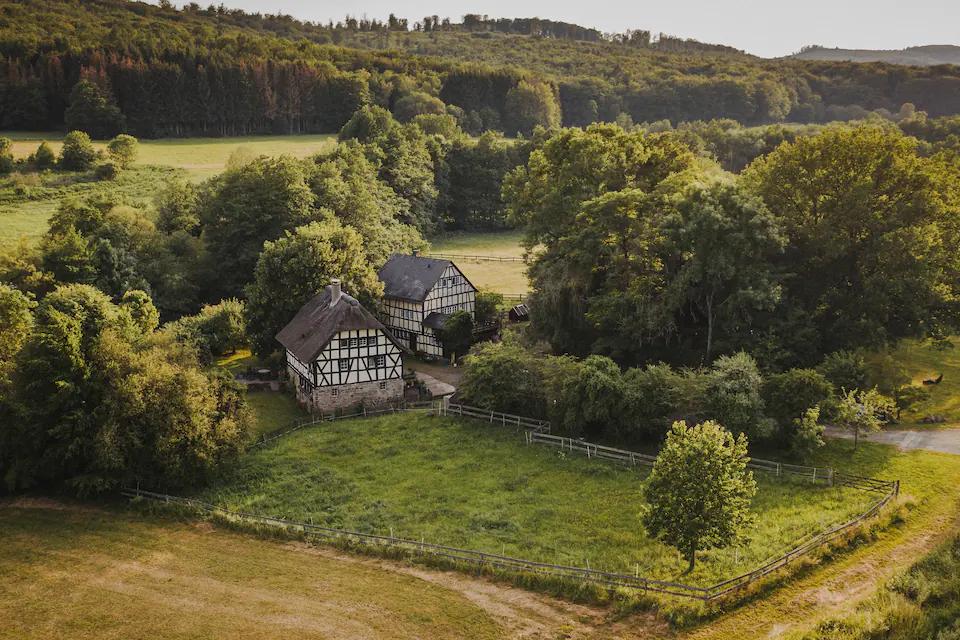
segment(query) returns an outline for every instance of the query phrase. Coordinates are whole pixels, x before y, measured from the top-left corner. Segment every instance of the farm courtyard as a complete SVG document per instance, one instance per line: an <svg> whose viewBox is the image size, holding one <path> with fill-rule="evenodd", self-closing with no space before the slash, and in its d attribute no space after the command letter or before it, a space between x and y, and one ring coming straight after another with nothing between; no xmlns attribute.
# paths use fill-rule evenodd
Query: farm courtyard
<svg viewBox="0 0 960 640"><path fill-rule="evenodd" d="M676 552L645 536L639 521L644 473L538 446L525 446L521 432L456 418L401 414L362 420L347 420L310 427L246 455L235 472L196 497L228 508L359 531L384 534L543 561L675 580L686 567ZM704 585L745 571L790 549L798 541L865 510L876 496L844 488L827 488L804 482L771 479L758 474L759 491L752 507L758 518L747 533L751 541L735 549L703 553L698 568L683 580Z"/></svg>

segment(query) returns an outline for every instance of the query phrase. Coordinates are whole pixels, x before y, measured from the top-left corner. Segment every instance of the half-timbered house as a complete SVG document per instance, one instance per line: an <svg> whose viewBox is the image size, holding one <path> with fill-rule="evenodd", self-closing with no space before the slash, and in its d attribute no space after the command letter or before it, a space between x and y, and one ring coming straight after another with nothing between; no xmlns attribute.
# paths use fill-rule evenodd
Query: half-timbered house
<svg viewBox="0 0 960 640"><path fill-rule="evenodd" d="M475 311L476 289L452 261L425 257L416 254L393 254L377 274L384 285L384 296L381 308L381 318L398 340L413 351L435 356L443 356L440 333L448 317L456 311L465 311L473 315Z"/></svg>
<svg viewBox="0 0 960 640"><path fill-rule="evenodd" d="M342 292L339 280L334 280L325 290L306 303L276 337L286 350L286 364L289 377L295 386L298 400L312 411L329 411L361 405L374 406L401 401L403 397L403 379L402 348L380 321L354 298Z"/></svg>

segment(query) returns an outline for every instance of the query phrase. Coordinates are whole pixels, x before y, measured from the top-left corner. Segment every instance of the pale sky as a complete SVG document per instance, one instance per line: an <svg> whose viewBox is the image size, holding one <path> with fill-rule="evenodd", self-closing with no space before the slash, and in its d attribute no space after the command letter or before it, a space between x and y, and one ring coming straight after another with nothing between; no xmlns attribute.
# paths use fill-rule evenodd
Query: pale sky
<svg viewBox="0 0 960 640"><path fill-rule="evenodd" d="M316 21L338 20L347 14L383 19L392 12L413 22L428 14L458 19L465 13L487 14L492 17L539 17L576 23L608 32L639 28L703 41L730 45L764 57L787 55L808 44L847 48L894 49L923 44L960 44L960 0L726 0L659 0L652 2L633 0L609 0L605 3L583 2L558 2L554 0L342 0L338 2L307 0L221 0L225 6L263 13L285 13L301 19ZM197 0L203 7L209 3L205 0Z"/></svg>

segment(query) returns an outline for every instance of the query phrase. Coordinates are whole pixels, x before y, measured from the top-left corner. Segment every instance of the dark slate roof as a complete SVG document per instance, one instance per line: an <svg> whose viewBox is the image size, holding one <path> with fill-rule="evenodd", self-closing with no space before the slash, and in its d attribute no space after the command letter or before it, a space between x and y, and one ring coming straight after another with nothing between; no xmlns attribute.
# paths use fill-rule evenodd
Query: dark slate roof
<svg viewBox="0 0 960 640"><path fill-rule="evenodd" d="M307 302L287 325L277 334L276 339L303 363L312 362L326 346L334 335L341 331L361 329L381 329L393 343L403 349L388 330L367 310L353 297L343 293L335 305L330 306L331 294L329 285L323 291Z"/></svg>
<svg viewBox="0 0 960 640"><path fill-rule="evenodd" d="M423 325L433 329L442 330L449 316L450 315L438 312L432 312L426 316L423 321Z"/></svg>
<svg viewBox="0 0 960 640"><path fill-rule="evenodd" d="M384 283L384 296L418 302L423 301L429 292L437 283L445 269L452 264L449 260L431 258L402 254L393 254L378 272L379 279Z"/></svg>

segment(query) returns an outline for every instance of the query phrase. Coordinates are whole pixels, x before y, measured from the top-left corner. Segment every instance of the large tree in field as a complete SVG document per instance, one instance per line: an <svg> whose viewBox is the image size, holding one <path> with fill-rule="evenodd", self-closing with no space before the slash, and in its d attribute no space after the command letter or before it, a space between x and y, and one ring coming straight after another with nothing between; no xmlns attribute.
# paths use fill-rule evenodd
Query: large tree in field
<svg viewBox="0 0 960 640"><path fill-rule="evenodd" d="M736 438L718 424L709 421L691 428L681 421L674 424L658 456L644 490L647 504L642 515L642 523L650 535L679 550L688 562L688 573L694 569L698 551L729 546L742 537L743 530L751 520L749 508L757 487L752 475L747 469L747 440L743 434Z"/></svg>
<svg viewBox="0 0 960 640"><path fill-rule="evenodd" d="M799 353L797 360L811 365L821 354L845 348L875 345L907 336L944 331L957 324L958 312L960 241L957 220L957 179L940 160L918 156L914 141L889 128L865 126L854 129L836 128L786 144L749 166L742 178L780 218L789 243L783 262L785 272L782 316L796 319L778 329L782 341L797 336L792 348Z"/></svg>
<svg viewBox="0 0 960 640"><path fill-rule="evenodd" d="M367 305L373 304L383 292L383 286L366 257L361 237L357 232L333 219L300 227L275 241L267 242L257 262L252 283L247 287L247 329L255 354L266 355L278 349L275 336L306 302L330 283L331 278L339 278L345 291Z"/></svg>
<svg viewBox="0 0 960 640"><path fill-rule="evenodd" d="M512 172L504 182L504 198L512 219L527 226L526 246L543 247L529 268L534 292L534 328L559 351L581 354L597 350L623 360L637 359L648 343L670 334L674 329L673 310L668 305L665 257L669 248L663 222L696 170L693 154L670 137L628 133L614 125L593 125L585 130L566 129L546 140L531 154L527 165Z"/></svg>
<svg viewBox="0 0 960 640"><path fill-rule="evenodd" d="M242 293L243 286L251 280L255 264L265 241L277 239L285 232L320 217L314 206L315 198L307 184L303 164L293 157L259 158L245 165L226 172L210 182L201 200L201 220L203 224L203 235L216 275L214 298L236 297Z"/></svg>

